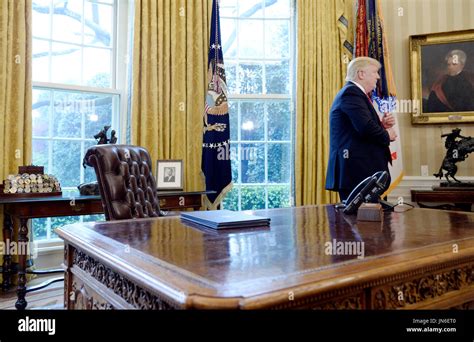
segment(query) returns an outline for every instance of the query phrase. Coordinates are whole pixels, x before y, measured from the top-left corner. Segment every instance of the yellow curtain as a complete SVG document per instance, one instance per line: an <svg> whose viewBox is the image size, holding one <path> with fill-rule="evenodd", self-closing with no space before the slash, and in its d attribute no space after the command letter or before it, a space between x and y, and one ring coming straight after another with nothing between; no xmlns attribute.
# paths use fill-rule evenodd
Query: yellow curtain
<svg viewBox="0 0 474 342"><path fill-rule="evenodd" d="M0 141L0 159L1 163L0 172L0 181L4 180L9 173L17 173L19 165L27 165L31 160L32 127L31 108L32 95L31 72L32 51L31 30L32 7L31 0L0 0L0 7ZM3 227L3 208L0 208L0 223Z"/></svg>
<svg viewBox="0 0 474 342"><path fill-rule="evenodd" d="M185 186L186 190L195 190L204 188L201 175L202 119L207 82L207 59L209 44L209 30L212 11L212 0L135 0L132 97L132 143L147 148L153 160L162 159L182 159L184 164Z"/></svg>
<svg viewBox="0 0 474 342"><path fill-rule="evenodd" d="M351 0L297 0L298 25L297 32L298 59L297 80L296 146L295 167L295 193L296 205L301 205L333 203L338 200L338 194L324 190L329 151L329 113L334 97L343 85L348 61L350 60L342 44L350 31L341 24L345 18L351 25L351 6L347 4Z"/></svg>

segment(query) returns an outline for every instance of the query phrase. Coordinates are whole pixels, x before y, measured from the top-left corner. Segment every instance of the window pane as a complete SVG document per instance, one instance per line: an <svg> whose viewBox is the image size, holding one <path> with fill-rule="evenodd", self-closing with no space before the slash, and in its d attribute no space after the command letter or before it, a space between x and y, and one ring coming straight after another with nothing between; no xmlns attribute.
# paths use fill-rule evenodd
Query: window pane
<svg viewBox="0 0 474 342"><path fill-rule="evenodd" d="M81 49L77 46L68 44L52 43L52 61L51 65L55 67L52 68L52 79L51 81L56 83L73 84L77 85L81 84Z"/></svg>
<svg viewBox="0 0 474 342"><path fill-rule="evenodd" d="M236 129L232 129L234 126L234 128L238 127L238 114L239 116L238 109L238 102L236 101L229 101L230 107L229 107L230 127L231 129L230 133L230 137L231 141L237 141L238 139L238 130Z"/></svg>
<svg viewBox="0 0 474 342"><path fill-rule="evenodd" d="M50 119L49 119L51 99L51 91L45 90L34 89L32 93L32 116L33 122L32 126L33 130L33 136L38 137L47 137L49 134L49 127Z"/></svg>
<svg viewBox="0 0 474 342"><path fill-rule="evenodd" d="M245 186L241 188L241 210L248 210L265 209L265 189L263 186L255 187L247 187Z"/></svg>
<svg viewBox="0 0 474 342"><path fill-rule="evenodd" d="M83 222L90 222L105 221L105 215L103 214L98 214L96 215L86 215L82 216L83 218Z"/></svg>
<svg viewBox="0 0 474 342"><path fill-rule="evenodd" d="M239 210L238 205L238 187L234 185L231 191L228 192L225 197L223 201L223 208L230 210L236 211Z"/></svg>
<svg viewBox="0 0 474 342"><path fill-rule="evenodd" d="M232 178L232 182L234 183L238 183L238 169L240 161L240 160L238 157L238 147L236 143L235 146L231 147L231 162Z"/></svg>
<svg viewBox="0 0 474 342"><path fill-rule="evenodd" d="M109 47L112 46L113 20L113 7L111 6L98 4L93 2L86 2L85 9L84 45L93 45Z"/></svg>
<svg viewBox="0 0 474 342"><path fill-rule="evenodd" d="M76 223L80 222L80 217L76 216L70 216L68 217L55 217L51 218L51 238L58 238L58 236L55 232L54 230L65 225Z"/></svg>
<svg viewBox="0 0 474 342"><path fill-rule="evenodd" d="M114 4L116 0L86 0L87 2L96 3L112 4Z"/></svg>
<svg viewBox="0 0 474 342"><path fill-rule="evenodd" d="M87 108L84 112L85 118L85 138L93 139L95 135L101 131L106 125L110 125L112 121L113 110L114 100L118 105L119 95L112 95L100 96L91 94L84 97L85 103L87 104ZM113 130L117 131L117 128L111 127L107 134L109 134L108 139Z"/></svg>
<svg viewBox="0 0 474 342"><path fill-rule="evenodd" d="M70 137L81 138L81 119L82 115L81 112L83 101L83 95L79 93L71 92L55 91L54 94L53 119L53 137Z"/></svg>
<svg viewBox="0 0 474 342"><path fill-rule="evenodd" d="M289 58L289 48L290 44L289 37L289 20L274 20L270 21L267 21L265 25L265 58Z"/></svg>
<svg viewBox="0 0 474 342"><path fill-rule="evenodd" d="M239 64L238 93L243 94L262 94L263 87L262 84L262 65L258 64L247 64Z"/></svg>
<svg viewBox="0 0 474 342"><path fill-rule="evenodd" d="M80 184L81 151L81 142L77 141L53 141L53 147L52 174L58 178L62 187L75 187Z"/></svg>
<svg viewBox="0 0 474 342"><path fill-rule="evenodd" d="M242 144L240 153L242 174L241 177L242 183L263 183L265 180L265 149L263 144Z"/></svg>
<svg viewBox="0 0 474 342"><path fill-rule="evenodd" d="M252 141L259 140L264 140L264 106L262 102L244 102L240 104L241 112L241 140L243 141L248 140Z"/></svg>
<svg viewBox="0 0 474 342"><path fill-rule="evenodd" d="M277 0L279 1L272 2L267 6L265 8L265 17L268 18L290 18L291 14L290 4L289 0Z"/></svg>
<svg viewBox="0 0 474 342"><path fill-rule="evenodd" d="M234 94L238 93L236 77L237 76L236 69L237 71L237 66L233 63L229 62L225 62L226 78L228 90L230 94Z"/></svg>
<svg viewBox="0 0 474 342"><path fill-rule="evenodd" d="M50 10L51 0L34 0L32 3L33 12L32 13L32 18L35 25L32 31L33 36L36 37L49 38L51 33L50 32Z"/></svg>
<svg viewBox="0 0 474 342"><path fill-rule="evenodd" d="M291 155L290 144L268 144L268 154L267 158L268 164L268 182L273 183L288 183L290 180L290 168L287 166L291 165Z"/></svg>
<svg viewBox="0 0 474 342"><path fill-rule="evenodd" d="M219 9L221 18L224 17L234 17L238 16L238 2L242 2L242 0L236 1L238 0L221 0Z"/></svg>
<svg viewBox="0 0 474 342"><path fill-rule="evenodd" d="M237 3L238 3L239 11L239 16L242 18L256 18L260 17L260 19L263 15L263 11L262 0L238 0Z"/></svg>
<svg viewBox="0 0 474 342"><path fill-rule="evenodd" d="M291 189L290 185L276 186L278 185L273 185L268 187L268 208L272 208L291 207L291 198L290 200Z"/></svg>
<svg viewBox="0 0 474 342"><path fill-rule="evenodd" d="M225 51L226 58L235 58L237 55L237 36L238 38L237 29L237 20L231 19L221 19L222 40L223 48L224 53Z"/></svg>
<svg viewBox="0 0 474 342"><path fill-rule="evenodd" d="M52 34L52 38L59 41L80 44L82 43L82 24L83 6L82 1L54 0L54 9Z"/></svg>
<svg viewBox="0 0 474 342"><path fill-rule="evenodd" d="M238 38L239 36L239 57L243 59L254 58L263 58L263 46L261 43L263 40L263 21L251 20L243 20L240 22Z"/></svg>
<svg viewBox="0 0 474 342"><path fill-rule="evenodd" d="M44 171L46 174L50 173L49 166L49 147L51 143L50 141L46 140L41 140L33 139L32 146L32 161L34 165L43 166L44 166Z"/></svg>
<svg viewBox="0 0 474 342"><path fill-rule="evenodd" d="M41 218L37 219L33 219L31 220L32 224L32 230L34 238L33 240L35 241L40 240L47 239L48 219L49 218Z"/></svg>
<svg viewBox="0 0 474 342"><path fill-rule="evenodd" d="M33 74L32 72L33 81L44 82L49 82L49 48L50 44L48 41L37 39L33 39L33 67L32 65Z"/></svg>
<svg viewBox="0 0 474 342"><path fill-rule="evenodd" d="M284 61L282 62L271 62L266 64L266 94L290 94L290 87L289 68L288 61Z"/></svg>
<svg viewBox="0 0 474 342"><path fill-rule="evenodd" d="M290 103L286 101L285 102L281 101L282 102L272 102L267 104L268 120L268 140L275 141L290 140L291 138L290 132L291 128L291 118Z"/></svg>
<svg viewBox="0 0 474 342"><path fill-rule="evenodd" d="M88 86L97 87L111 87L111 50L106 49L90 48L84 48L84 64L83 62L84 70L83 74L84 80L84 84Z"/></svg>

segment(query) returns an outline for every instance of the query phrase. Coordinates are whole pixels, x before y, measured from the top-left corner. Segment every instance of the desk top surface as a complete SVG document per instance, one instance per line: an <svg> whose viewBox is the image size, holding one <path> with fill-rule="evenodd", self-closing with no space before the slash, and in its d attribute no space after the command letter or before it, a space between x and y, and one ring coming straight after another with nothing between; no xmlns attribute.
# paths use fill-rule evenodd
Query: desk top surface
<svg viewBox="0 0 474 342"><path fill-rule="evenodd" d="M117 265L131 277L149 277L158 283L176 289L168 293L198 293L204 296L225 296L250 297L269 292L284 294L307 284L323 287L336 283L368 280L381 273L401 272L419 263L446 260L474 254L474 213L452 212L417 208L403 213L385 213L383 222L357 222L355 216L344 215L332 206L309 206L303 207L255 211L254 214L271 217L271 227L240 230L216 231L193 226L182 222L179 217L170 217L97 223L85 223L70 225L57 229L59 236L78 248L91 254L110 266Z"/></svg>
<svg viewBox="0 0 474 342"><path fill-rule="evenodd" d="M73 199L78 202L85 201L94 201L101 200L100 195L85 196L74 193L70 194L66 191L60 196L47 196L15 197L15 194L10 197L5 196L0 198L0 204L32 203L57 202L68 202ZM158 197L182 196L212 194L217 192L214 191L192 191L188 192L180 191L157 191Z"/></svg>

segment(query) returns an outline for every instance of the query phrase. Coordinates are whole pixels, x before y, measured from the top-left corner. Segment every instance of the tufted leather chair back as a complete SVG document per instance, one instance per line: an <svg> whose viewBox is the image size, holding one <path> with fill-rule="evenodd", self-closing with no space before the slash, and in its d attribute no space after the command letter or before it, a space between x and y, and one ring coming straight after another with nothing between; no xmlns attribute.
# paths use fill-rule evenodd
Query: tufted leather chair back
<svg viewBox="0 0 474 342"><path fill-rule="evenodd" d="M96 174L105 214L107 220L116 220L138 218L155 217L160 215L159 201L157 195L156 183L152 171L151 159L147 150L141 147L126 145L112 145L99 145L93 146L88 149L84 158L84 164L93 167Z"/></svg>

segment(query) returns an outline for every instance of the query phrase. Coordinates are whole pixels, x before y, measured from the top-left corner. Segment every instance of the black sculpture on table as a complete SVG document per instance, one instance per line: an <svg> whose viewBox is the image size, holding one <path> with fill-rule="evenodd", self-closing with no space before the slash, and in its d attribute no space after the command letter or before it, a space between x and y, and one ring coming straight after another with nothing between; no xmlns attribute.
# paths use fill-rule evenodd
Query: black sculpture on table
<svg viewBox="0 0 474 342"><path fill-rule="evenodd" d="M98 139L97 144L99 145L103 144L107 144L109 141L108 137L107 139L107 134L108 128L109 130L111 126L104 126L104 127L100 132L95 135L94 136L95 139Z"/></svg>
<svg viewBox="0 0 474 342"><path fill-rule="evenodd" d="M448 182L448 185L454 185L458 186L461 184L465 184L454 177L458 169L456 163L463 161L467 158L470 153L474 151L474 139L471 137L465 137L460 134L461 129L457 128L450 133L441 135L441 137L446 137L445 144L447 151L438 173L434 174L434 176L441 179L444 176ZM443 170L447 172L443 174ZM453 178L451 181L449 177ZM452 182L453 179L456 183Z"/></svg>
<svg viewBox="0 0 474 342"><path fill-rule="evenodd" d="M106 144L114 144L117 142L116 131L112 129L110 139L107 138L107 132L111 126L107 125L93 137L97 140L97 145ZM79 184L78 188L81 195L99 195L99 189L97 181L94 182ZM83 160L83 167L86 168L85 160Z"/></svg>

